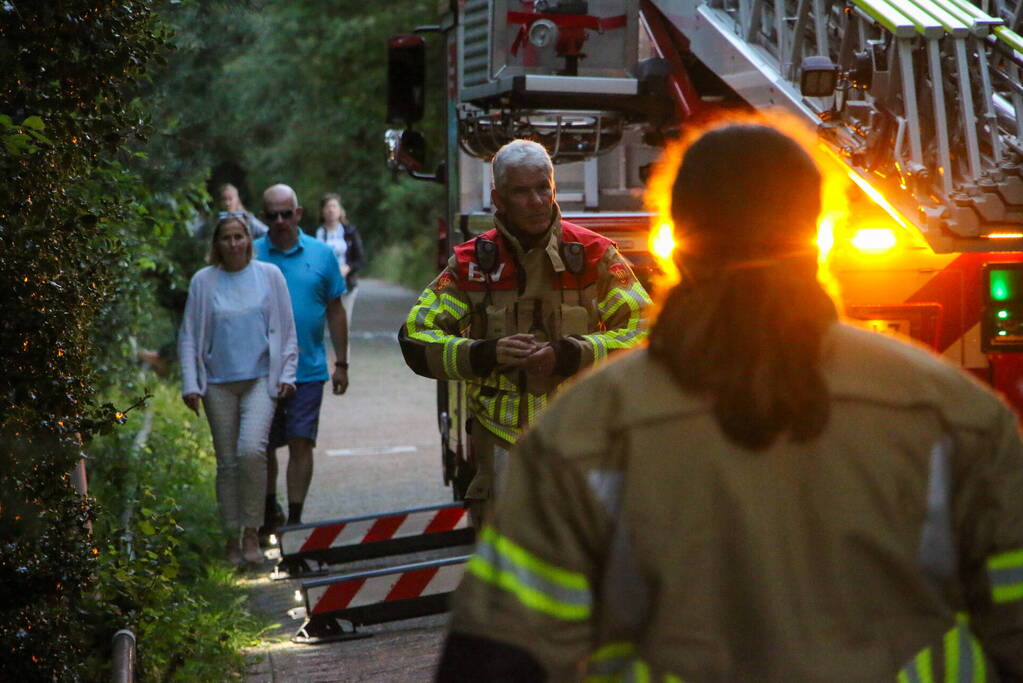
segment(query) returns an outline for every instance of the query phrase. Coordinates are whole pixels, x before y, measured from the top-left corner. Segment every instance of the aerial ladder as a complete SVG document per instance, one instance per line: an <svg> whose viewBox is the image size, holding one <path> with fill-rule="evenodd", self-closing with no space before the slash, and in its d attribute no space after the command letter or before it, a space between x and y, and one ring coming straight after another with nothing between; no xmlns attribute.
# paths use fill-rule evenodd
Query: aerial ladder
<svg viewBox="0 0 1023 683"><path fill-rule="evenodd" d="M492 226L487 161L503 143L522 136L543 143L555 160L559 202L567 218L613 238L643 280L653 279L671 248L663 218L643 187L664 145L701 122L736 112L759 112L768 118L783 116L812 132L830 178L839 177L841 192L826 203L819 240L825 260L821 273L835 283L846 317L876 331L916 339L1001 391L1017 409L1023 411L1023 171L1023 0L805 0L454 0L443 2L441 23L392 39L388 121L398 127L388 132L389 165L420 178L445 183L448 207L439 237L438 269L454 245ZM458 499L472 467L466 456L464 397L459 383L439 383L438 409L445 477ZM427 140L414 127L421 113L423 45L435 35L445 41L446 140ZM424 173L428 146L444 149L434 172Z"/></svg>

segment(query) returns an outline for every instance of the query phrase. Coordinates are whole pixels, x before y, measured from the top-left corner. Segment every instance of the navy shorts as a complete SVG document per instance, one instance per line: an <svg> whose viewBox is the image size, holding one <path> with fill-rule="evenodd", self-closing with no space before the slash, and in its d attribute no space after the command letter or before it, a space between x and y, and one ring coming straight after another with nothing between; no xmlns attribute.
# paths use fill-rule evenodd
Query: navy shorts
<svg viewBox="0 0 1023 683"><path fill-rule="evenodd" d="M315 443L317 437L319 416L322 401L324 381L296 382L296 390L289 398L278 401L269 436L269 449L275 449L286 445L290 439L301 437L309 439Z"/></svg>

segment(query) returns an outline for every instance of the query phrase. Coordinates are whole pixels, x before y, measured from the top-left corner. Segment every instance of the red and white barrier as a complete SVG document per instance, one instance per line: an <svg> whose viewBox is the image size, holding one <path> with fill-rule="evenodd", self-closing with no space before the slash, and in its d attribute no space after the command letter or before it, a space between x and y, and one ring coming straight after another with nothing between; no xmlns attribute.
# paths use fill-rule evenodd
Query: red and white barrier
<svg viewBox="0 0 1023 683"><path fill-rule="evenodd" d="M331 613L364 606L410 599L451 592L456 588L463 576L465 567L464 558L460 558L458 562L441 566L424 566L414 569L402 568L383 570L387 572L377 576L368 576L371 572L357 575L326 585L310 587L306 590L308 614L313 615Z"/></svg>
<svg viewBox="0 0 1023 683"><path fill-rule="evenodd" d="M368 636L357 631L358 626L408 619L446 612L450 595L461 581L469 555L396 567L303 581L300 590L305 606L304 612L305 622L292 639L297 643L316 643L364 637Z"/></svg>
<svg viewBox="0 0 1023 683"><path fill-rule="evenodd" d="M326 522L316 525L281 529L279 533L282 555L287 556L345 546L363 544L468 528L469 524L465 508L460 504L450 504L445 506L411 510L372 517L364 517Z"/></svg>

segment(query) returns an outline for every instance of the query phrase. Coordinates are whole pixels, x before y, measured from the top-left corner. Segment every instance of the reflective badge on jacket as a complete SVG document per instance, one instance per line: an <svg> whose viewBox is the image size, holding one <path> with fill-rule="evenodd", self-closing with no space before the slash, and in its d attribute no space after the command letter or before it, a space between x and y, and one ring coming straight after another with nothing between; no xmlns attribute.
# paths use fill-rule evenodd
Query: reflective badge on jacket
<svg viewBox="0 0 1023 683"><path fill-rule="evenodd" d="M609 270L610 272L622 286L627 286L629 279L629 272L625 265L621 263L614 263Z"/></svg>
<svg viewBox="0 0 1023 683"><path fill-rule="evenodd" d="M445 270L437 279L433 290L438 292L447 288L453 284L455 279L453 275L450 271Z"/></svg>

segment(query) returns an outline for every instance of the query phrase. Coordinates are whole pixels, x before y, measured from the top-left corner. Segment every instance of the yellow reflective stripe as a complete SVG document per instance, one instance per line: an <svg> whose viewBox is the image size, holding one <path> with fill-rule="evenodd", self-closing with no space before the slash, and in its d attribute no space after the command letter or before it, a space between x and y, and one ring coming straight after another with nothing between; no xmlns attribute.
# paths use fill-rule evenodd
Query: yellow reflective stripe
<svg viewBox="0 0 1023 683"><path fill-rule="evenodd" d="M522 583L519 577L512 572L495 567L477 554L468 561L467 570L478 578L505 590L515 596L518 601L527 607L565 621L580 621L589 618L591 610L589 605L578 605L562 603L549 597L540 591Z"/></svg>
<svg viewBox="0 0 1023 683"><path fill-rule="evenodd" d="M471 411L472 413L488 431L510 443L514 444L517 440L520 434L519 430L512 428L508 428L497 422L489 415L475 411Z"/></svg>
<svg viewBox="0 0 1023 683"><path fill-rule="evenodd" d="M1004 603L1017 601L1023 599L1023 582L1005 586L994 586L992 592L992 596L995 603Z"/></svg>
<svg viewBox="0 0 1023 683"><path fill-rule="evenodd" d="M601 320L605 323L625 304L629 307L629 315L624 324L604 332L582 335L583 339L587 340L593 345L594 363L603 360L610 350L635 347L646 335L646 331L640 329L642 308L650 303L650 299L640 284L636 282L628 288L612 288L598 305Z"/></svg>
<svg viewBox="0 0 1023 683"><path fill-rule="evenodd" d="M945 634L944 643L945 679L946 683L958 683L959 679L959 631L958 627Z"/></svg>
<svg viewBox="0 0 1023 683"><path fill-rule="evenodd" d="M521 397L517 394L506 393L502 396L503 402L503 406L499 416L499 420L502 425L517 426L518 407Z"/></svg>
<svg viewBox="0 0 1023 683"><path fill-rule="evenodd" d="M436 319L439 314L445 313L452 317L456 323L462 319L468 310L467 306L450 295L445 294L440 297L428 288L421 295L416 305L412 307L406 319L406 327L409 338L432 343L441 343L454 338L459 338L438 328L436 324Z"/></svg>
<svg viewBox="0 0 1023 683"><path fill-rule="evenodd" d="M987 561L988 576L992 592L992 599L997 603L1003 603L1017 601L1023 599L1023 550L1013 550L989 557Z"/></svg>
<svg viewBox="0 0 1023 683"><path fill-rule="evenodd" d="M917 670L919 674L921 683L933 683L933 666L931 650L928 648L918 655L916 659L917 666Z"/></svg>
<svg viewBox="0 0 1023 683"><path fill-rule="evenodd" d="M417 303L410 311L406 319L406 324L410 332L418 328L417 320L420 313L424 308L428 309L433 306L437 299L437 294L428 289L421 294Z"/></svg>
<svg viewBox="0 0 1023 683"><path fill-rule="evenodd" d="M562 568L542 560L508 538L498 533L493 527L488 525L484 527L480 535L480 539L493 545L499 554L516 564L527 568L553 582L569 589L589 591L589 582L584 574Z"/></svg>
<svg viewBox="0 0 1023 683"><path fill-rule="evenodd" d="M987 679L986 659L980 644L970 631L966 615L960 613L957 617L957 625L945 633L942 637L940 646L942 650L938 655L943 665L943 683L984 683ZM933 648L929 647L920 652L898 672L896 679L898 683L935 683Z"/></svg>
<svg viewBox="0 0 1023 683"><path fill-rule="evenodd" d="M458 370L458 351L459 347L465 344L470 343L469 339L454 337L445 341L442 357L443 366L446 373L454 378L465 379L466 377Z"/></svg>
<svg viewBox="0 0 1023 683"><path fill-rule="evenodd" d="M640 309L649 304L650 300L646 292L639 283L635 283L628 288L615 287L610 289L602 301L598 303L598 310L602 320L609 318L623 305L628 305L631 313L627 325L631 327L638 325Z"/></svg>
<svg viewBox="0 0 1023 683"><path fill-rule="evenodd" d="M526 394L527 404L527 420L531 425L535 420L537 415L546 407L547 401L547 394Z"/></svg>
<svg viewBox="0 0 1023 683"><path fill-rule="evenodd" d="M621 683L625 682L648 683L652 680L649 663L636 656L635 644L627 641L618 641L603 645L589 657L585 683ZM679 675L664 673L660 679L664 683L685 683Z"/></svg>
<svg viewBox="0 0 1023 683"><path fill-rule="evenodd" d="M622 641L607 644L598 649L590 658L591 662L597 663L612 659L616 659L633 656L635 652L635 645L630 642Z"/></svg>
<svg viewBox="0 0 1023 683"><path fill-rule="evenodd" d="M1023 568L1023 549L1018 549L989 557L987 561L987 565L990 570L1006 569Z"/></svg>
<svg viewBox="0 0 1023 683"><path fill-rule="evenodd" d="M622 672L627 670L630 662L635 658L635 647L633 643L623 641L610 643L603 646L590 656L587 674L585 678L586 683L616 683L622 680Z"/></svg>
<svg viewBox="0 0 1023 683"><path fill-rule="evenodd" d="M931 648L926 648L920 652L898 673L897 678L898 683L934 683L932 655Z"/></svg>
<svg viewBox="0 0 1023 683"><path fill-rule="evenodd" d="M647 331L638 329L629 329L625 330L612 330L603 334L603 338L608 342L608 346L614 348L626 348L634 346L647 335Z"/></svg>
<svg viewBox="0 0 1023 683"><path fill-rule="evenodd" d="M440 309L448 313L457 320L465 316L469 311L469 307L466 303L447 293L440 294Z"/></svg>
<svg viewBox="0 0 1023 683"><path fill-rule="evenodd" d="M479 579L503 589L515 596L524 606L565 621L579 621L591 617L592 597L587 578L583 574L571 571L546 562L500 534L493 527L485 526L481 533L476 552L467 565L467 570Z"/></svg>
<svg viewBox="0 0 1023 683"><path fill-rule="evenodd" d="M986 663L983 651L978 641L971 636L970 641L970 645L972 654L973 672L973 682L980 683L986 681Z"/></svg>
<svg viewBox="0 0 1023 683"><path fill-rule="evenodd" d="M607 350L603 335L599 334L594 334L592 335L582 335L582 338L589 341L593 347L594 363L603 360L607 355Z"/></svg>

